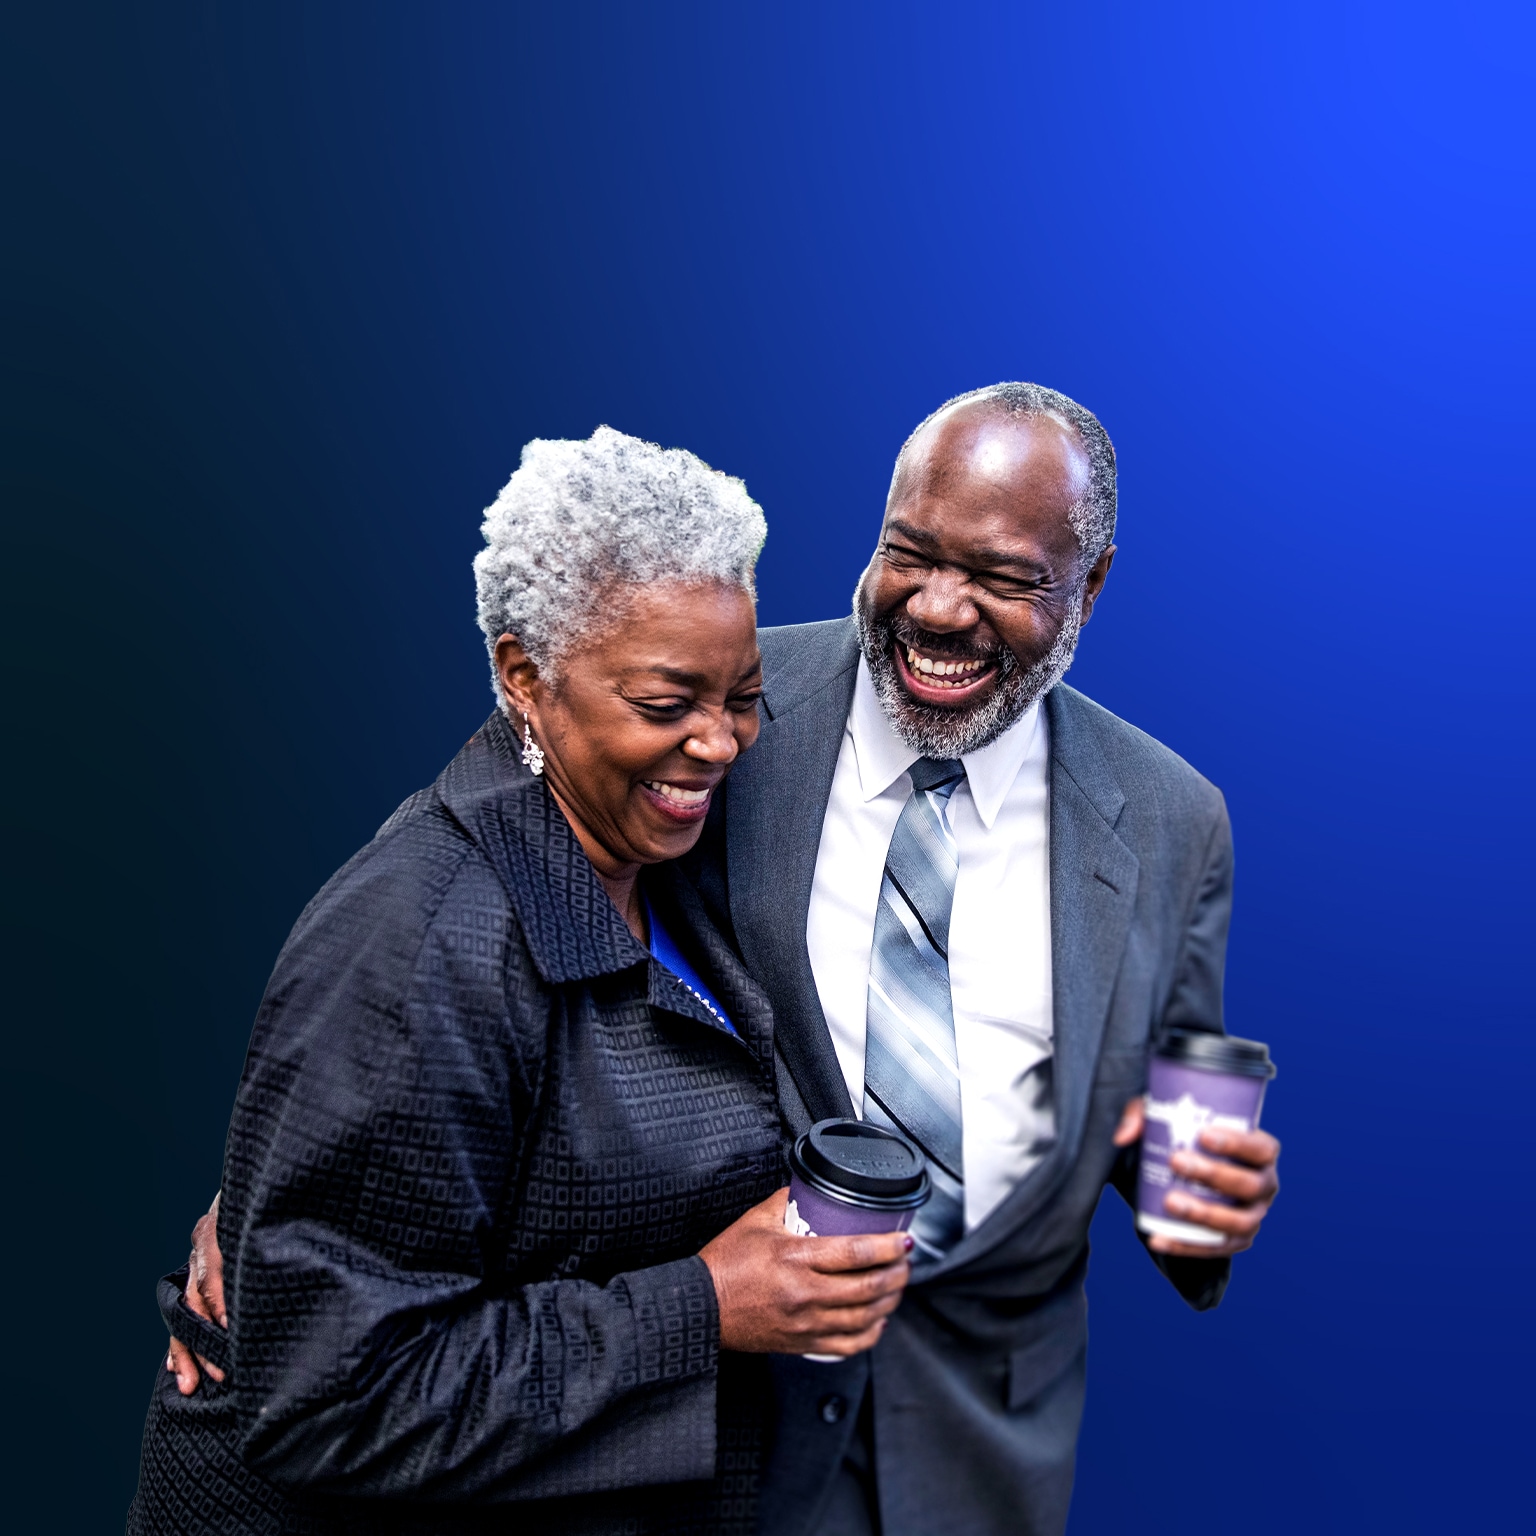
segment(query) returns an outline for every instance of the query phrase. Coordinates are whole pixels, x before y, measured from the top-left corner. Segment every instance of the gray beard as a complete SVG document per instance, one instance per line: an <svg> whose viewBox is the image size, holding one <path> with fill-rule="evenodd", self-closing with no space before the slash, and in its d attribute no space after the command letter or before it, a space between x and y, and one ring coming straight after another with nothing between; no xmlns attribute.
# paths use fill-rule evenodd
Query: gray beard
<svg viewBox="0 0 1536 1536"><path fill-rule="evenodd" d="M1081 594L1075 594L1069 605L1068 616L1049 651L1029 668L1021 670L1014 655L1005 649L998 654L999 678L988 699L966 710L925 705L912 697L899 677L893 650L901 642L894 621L868 622L861 599L862 581L853 601L860 647L869 667L877 698L887 719L905 745L927 757L958 758L992 744L1063 678L1073 661L1081 624Z"/></svg>

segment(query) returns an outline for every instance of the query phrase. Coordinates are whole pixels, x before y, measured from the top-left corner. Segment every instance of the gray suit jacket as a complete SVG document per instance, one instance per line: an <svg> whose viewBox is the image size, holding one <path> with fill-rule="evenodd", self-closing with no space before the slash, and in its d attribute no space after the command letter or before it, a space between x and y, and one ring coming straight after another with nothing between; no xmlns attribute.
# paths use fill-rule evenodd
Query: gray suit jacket
<svg viewBox="0 0 1536 1536"><path fill-rule="evenodd" d="M843 1456L866 1385L873 1382L874 1447L885 1536L1053 1536L1065 1527L1085 1382L1087 1231L1106 1182L1131 1196L1135 1157L1117 1153L1110 1138L1126 1101L1142 1089L1148 1042L1172 1026L1219 1031L1232 873L1230 829L1221 793L1168 749L1064 685L1046 697L1050 730L1050 862L1058 1139L1055 1149L941 1264L919 1271L878 1347L847 1364L779 1361L778 1448L765 1491L764 1536L808 1531ZM804 936L820 832L854 687L858 651L851 619L762 631L765 725L758 745L736 768L690 863L708 906L774 1004L780 1102L791 1132L852 1108L816 992ZM1195 1308L1215 1306L1228 1280L1225 1261L1173 1261L1158 1264Z"/></svg>

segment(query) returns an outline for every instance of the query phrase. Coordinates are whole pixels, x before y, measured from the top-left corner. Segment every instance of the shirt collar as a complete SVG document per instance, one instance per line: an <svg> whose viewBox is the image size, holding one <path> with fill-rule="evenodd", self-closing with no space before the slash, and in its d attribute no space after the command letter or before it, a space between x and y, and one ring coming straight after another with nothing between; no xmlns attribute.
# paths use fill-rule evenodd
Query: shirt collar
<svg viewBox="0 0 1536 1536"><path fill-rule="evenodd" d="M907 746L895 732L879 702L865 658L860 657L848 727L853 742L862 798L868 803L889 789L922 754ZM1036 746L1043 725L1039 700L989 746L962 756L973 801L984 825L990 830L1027 757Z"/></svg>

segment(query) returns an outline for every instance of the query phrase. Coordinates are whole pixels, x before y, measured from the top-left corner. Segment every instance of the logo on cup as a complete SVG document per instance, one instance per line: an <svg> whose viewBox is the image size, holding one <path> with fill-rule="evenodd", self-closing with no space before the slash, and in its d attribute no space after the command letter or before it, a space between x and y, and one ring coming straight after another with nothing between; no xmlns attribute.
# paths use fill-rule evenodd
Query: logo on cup
<svg viewBox="0 0 1536 1536"><path fill-rule="evenodd" d="M1245 1132L1250 1129L1248 1120L1238 1116L1217 1114L1208 1106L1199 1102L1187 1091L1174 1101L1159 1100L1149 1096L1146 1102L1145 1115L1147 1122L1167 1125L1174 1150L1191 1150L1196 1146L1201 1132L1209 1127Z"/></svg>
<svg viewBox="0 0 1536 1536"><path fill-rule="evenodd" d="M797 1201L791 1198L787 1205L785 1220L786 1229L794 1236L813 1236L817 1235L806 1220L800 1214Z"/></svg>

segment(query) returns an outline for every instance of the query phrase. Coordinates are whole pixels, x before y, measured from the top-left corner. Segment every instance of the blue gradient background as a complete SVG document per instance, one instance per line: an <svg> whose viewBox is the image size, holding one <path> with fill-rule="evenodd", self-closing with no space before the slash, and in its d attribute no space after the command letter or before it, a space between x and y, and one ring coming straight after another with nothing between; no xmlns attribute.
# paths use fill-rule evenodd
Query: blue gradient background
<svg viewBox="0 0 1536 1536"><path fill-rule="evenodd" d="M414 6L376 3L14 7L3 25L5 682L10 729L4 1151L10 1316L6 1501L16 1529L117 1529L133 1485L141 1416L163 1338L150 1291L216 1186L228 1106L266 970L300 905L403 796L433 776L490 707L469 582L479 517L532 435L584 435L600 422L690 449L745 479L770 516L761 610L770 623L840 615L874 538L893 452L914 422L948 394L1006 377L1054 384L1098 411L1121 453L1121 554L1071 681L1183 753L1227 791L1240 855L1229 991L1231 1027L1270 1041L1281 1066L1269 1120L1286 1141L1285 1196L1218 1315L1191 1315L1144 1261L1113 1196L1095 1227L1092 1369L1072 1533L1504 1531L1527 1523L1533 1256L1529 1186L1532 660L1533 34L1530 7L1322 4Z"/></svg>

